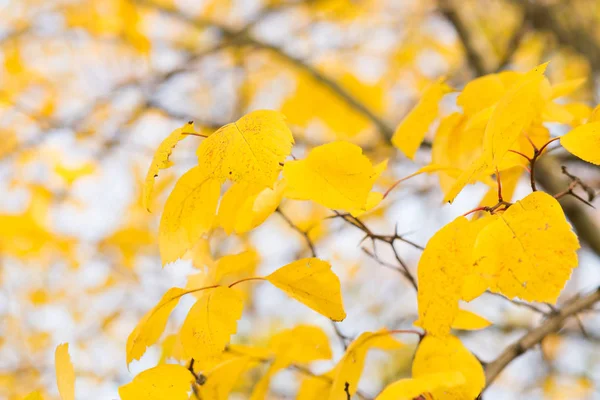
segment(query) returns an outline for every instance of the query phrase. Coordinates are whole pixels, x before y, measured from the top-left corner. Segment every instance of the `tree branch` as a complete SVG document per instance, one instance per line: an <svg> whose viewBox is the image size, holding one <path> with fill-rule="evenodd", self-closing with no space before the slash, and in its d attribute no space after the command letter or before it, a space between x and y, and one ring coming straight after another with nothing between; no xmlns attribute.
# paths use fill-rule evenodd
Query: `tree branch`
<svg viewBox="0 0 600 400"><path fill-rule="evenodd" d="M504 368L515 359L541 342L549 334L554 333L560 330L566 320L591 307L600 300L600 288L595 291L585 296L572 301L545 321L538 327L530 331L515 343L506 348L496 359L486 365L485 371L487 388L494 381Z"/></svg>

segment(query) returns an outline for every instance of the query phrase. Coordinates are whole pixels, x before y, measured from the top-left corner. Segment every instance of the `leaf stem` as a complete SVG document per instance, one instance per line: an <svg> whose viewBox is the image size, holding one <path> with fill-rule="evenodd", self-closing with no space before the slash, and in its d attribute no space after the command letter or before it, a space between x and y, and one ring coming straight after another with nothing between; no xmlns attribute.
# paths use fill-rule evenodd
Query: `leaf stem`
<svg viewBox="0 0 600 400"><path fill-rule="evenodd" d="M248 278L244 278L232 283L227 287L231 288L243 282L251 281L255 281L259 280L263 281L267 279L263 277L250 277Z"/></svg>

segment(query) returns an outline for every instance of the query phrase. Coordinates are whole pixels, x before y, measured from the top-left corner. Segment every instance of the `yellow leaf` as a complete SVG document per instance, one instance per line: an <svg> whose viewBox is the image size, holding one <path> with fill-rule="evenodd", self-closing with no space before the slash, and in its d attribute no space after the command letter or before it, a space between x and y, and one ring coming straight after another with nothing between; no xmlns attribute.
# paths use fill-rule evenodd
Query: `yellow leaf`
<svg viewBox="0 0 600 400"><path fill-rule="evenodd" d="M243 182L254 183L264 187L272 187L280 172L285 159L290 153L294 140L291 132L286 124L284 115L279 112L270 110L257 110L244 116L235 122L222 127L202 142L197 151L200 169L221 183L228 179L237 182Z"/></svg>
<svg viewBox="0 0 600 400"><path fill-rule="evenodd" d="M566 81L556 84L552 85L550 98L554 99L569 95L571 94L581 87L586 82L587 78L577 78L579 79L574 79Z"/></svg>
<svg viewBox="0 0 600 400"><path fill-rule="evenodd" d="M306 325L299 325L293 328L285 330L273 336L269 343L269 348L273 351L275 358L274 364L280 369L285 368L293 363L302 364L318 360L330 359L332 355L327 334L320 328L316 326Z"/></svg>
<svg viewBox="0 0 600 400"><path fill-rule="evenodd" d="M275 212L283 197L286 184L284 180L276 181L273 189L266 188L255 196L248 199L246 201L238 213L234 230L238 233L244 233L250 231L264 222L269 216Z"/></svg>
<svg viewBox="0 0 600 400"><path fill-rule="evenodd" d="M543 64L526 73L520 82L507 91L497 104L486 127L484 141L485 157L491 167L498 166L502 159L520 135L523 129L527 128L542 109L544 97L544 87L549 84L543 75L547 64Z"/></svg>
<svg viewBox="0 0 600 400"><path fill-rule="evenodd" d="M43 400L43 398L40 392L39 391L35 391L30 393L22 400Z"/></svg>
<svg viewBox="0 0 600 400"><path fill-rule="evenodd" d="M567 106L563 104L560 104L550 101L545 104L542 114L543 121L548 122L552 122L564 124L571 124L574 118L574 117L568 110Z"/></svg>
<svg viewBox="0 0 600 400"><path fill-rule="evenodd" d="M205 291L190 310L183 324L180 334L185 353L190 357L199 359L217 356L222 353L230 338L237 330L237 322L241 317L243 309L243 302L236 290L226 287L217 287L217 288Z"/></svg>
<svg viewBox="0 0 600 400"><path fill-rule="evenodd" d="M436 337L427 335L420 343L415 356L412 367L413 378L424 378L436 373L446 373L450 371L461 372L466 383L448 388L441 388L432 391L433 398L437 400L464 400L477 398L485 385L485 377L483 369L479 361L466 349L458 338L452 336Z"/></svg>
<svg viewBox="0 0 600 400"><path fill-rule="evenodd" d="M528 128L536 116L540 114L543 108L548 82L543 74L547 64L542 64L527 73L505 93L493 110L485 131L483 145L484 152L479 158L472 162L471 166L465 169L445 196L444 201L452 202L458 193L468 184L478 179L487 171L499 168L502 160L508 151L518 139L524 129Z"/></svg>
<svg viewBox="0 0 600 400"><path fill-rule="evenodd" d="M206 378L206 382L198 387L200 398L204 400L227 400L230 393L236 384L241 375L247 370L253 367L257 363L248 357L234 357L223 361L204 374Z"/></svg>
<svg viewBox="0 0 600 400"><path fill-rule="evenodd" d="M461 372L455 371L447 371L423 375L421 378L402 379L387 386L376 398L376 400L411 400L418 399L420 395L453 388L465 384L465 378Z"/></svg>
<svg viewBox="0 0 600 400"><path fill-rule="evenodd" d="M322 375L308 376L304 377L302 381L295 400L317 400L322 398L323 394L329 392L332 384L331 377L333 370L324 376Z"/></svg>
<svg viewBox="0 0 600 400"><path fill-rule="evenodd" d="M166 399L173 400L189 400L188 392L191 390L191 385L195 379L191 372L186 368L182 366L174 364L163 364L156 367L144 371L136 376L131 383L124 385L119 388L119 394L122 400L162 400Z"/></svg>
<svg viewBox="0 0 600 400"><path fill-rule="evenodd" d="M383 350L393 350L402 347L401 343L393 338L386 329L375 332L364 332L350 344L341 360L339 361L334 370L334 375L328 400L346 400L349 392L351 397L356 393L359 381L363 371L366 356L369 349L376 348ZM346 391L346 385L348 385L348 389Z"/></svg>
<svg viewBox="0 0 600 400"><path fill-rule="evenodd" d="M444 79L441 78L427 87L421 99L402 121L397 128L392 138L392 144L403 152L408 158L413 159L430 126L438 114L438 103L445 94L449 93L453 90L444 83Z"/></svg>
<svg viewBox="0 0 600 400"><path fill-rule="evenodd" d="M498 74L490 74L475 79L466 84L464 88L457 98L457 105L462 107L464 114L470 116L496 104L506 91L506 87L502 80Z"/></svg>
<svg viewBox="0 0 600 400"><path fill-rule="evenodd" d="M306 258L298 260L280 268L265 278L270 282L270 283L287 293L291 297L297 300L321 314L335 321L342 321L346 316L342 302L340 283L339 279L331 270L331 266L328 262L315 258Z"/></svg>
<svg viewBox="0 0 600 400"><path fill-rule="evenodd" d="M255 269L259 260L258 254L254 251L249 250L237 254L224 256L218 259L215 265L211 270L213 274L212 283L220 283L224 277L233 275L236 276L242 273L249 273Z"/></svg>
<svg viewBox="0 0 600 400"><path fill-rule="evenodd" d="M181 297L186 293L185 289L175 287L168 290L163 296L156 306L151 309L140 321L134 330L132 331L127 340L126 353L127 364L130 364L132 360L139 360L145 352L148 347L156 343L160 338L164 330L170 314L177 305Z"/></svg>
<svg viewBox="0 0 600 400"><path fill-rule="evenodd" d="M600 166L600 122L591 122L577 127L561 137L560 141L562 146L572 154L586 161Z"/></svg>
<svg viewBox="0 0 600 400"><path fill-rule="evenodd" d="M561 291L577 264L577 251L579 244L576 236L572 231L560 205L556 199L548 194L537 191L514 204L479 233L474 250L475 271L471 281L479 283L479 289L465 295L467 301L480 294L488 287L493 291L504 295L509 298L518 297L524 300L555 303Z"/></svg>
<svg viewBox="0 0 600 400"><path fill-rule="evenodd" d="M71 361L68 349L68 343L64 343L56 347L55 356L55 364L57 384L59 393L62 400L75 400L75 374L72 362Z"/></svg>
<svg viewBox="0 0 600 400"><path fill-rule="evenodd" d="M82 165L74 167L63 164L60 160L54 167L54 171L70 186L77 180L85 176L93 174L95 170L95 166L91 163L86 163Z"/></svg>
<svg viewBox="0 0 600 400"><path fill-rule="evenodd" d="M194 247L204 233L208 232L213 226L220 193L220 185L218 181L207 177L200 167L196 166L183 175L177 182L167 201L161 218L159 230L159 242L160 252L163 264L166 264L184 256L187 251Z"/></svg>
<svg viewBox="0 0 600 400"><path fill-rule="evenodd" d="M255 199L258 194L262 189L262 187L254 183L242 182L236 182L224 194L219 205L218 220L219 224L229 236L234 230L239 217L240 218L246 210L242 210L247 202L251 199Z"/></svg>
<svg viewBox="0 0 600 400"><path fill-rule="evenodd" d="M366 156L362 154L362 150L359 146L346 142L339 141L319 146L311 150L306 159L302 160L287 162L284 168L284 176L287 182L285 197L302 200L310 200L332 209L340 209L347 210L364 209L369 193L380 173Z"/></svg>
<svg viewBox="0 0 600 400"><path fill-rule="evenodd" d="M193 123L189 123L173 131L167 138L162 141L154 155L146 176L145 183L143 189L143 198L142 196L143 207L149 211L149 204L151 199L155 178L158 176L159 170L168 168L173 164L168 160L176 144L187 136L186 135L196 133L194 127Z"/></svg>
<svg viewBox="0 0 600 400"><path fill-rule="evenodd" d="M488 220L484 218L470 222L464 217L459 217L438 231L430 240L425 248L418 265L418 273L419 289L418 294L419 320L414 324L423 328L431 335L446 335L450 333L450 328L458 312L458 305L461 295L464 278L473 272L472 257L472 252L478 232L484 227Z"/></svg>
<svg viewBox="0 0 600 400"><path fill-rule="evenodd" d="M300 325L290 329L285 330L273 336L269 343L269 347L272 353L273 361L266 372L255 386L251 396L251 400L261 400L267 397L269 385L272 377L279 371L288 367L291 363L299 364L303 364L318 360L331 359L332 353L329 344L329 339L323 330L315 326L305 325Z"/></svg>
<svg viewBox="0 0 600 400"><path fill-rule="evenodd" d="M452 328L459 330L478 330L483 329L491 325L492 323L486 319L472 312L465 310L460 309L456 315L455 319L452 323Z"/></svg>

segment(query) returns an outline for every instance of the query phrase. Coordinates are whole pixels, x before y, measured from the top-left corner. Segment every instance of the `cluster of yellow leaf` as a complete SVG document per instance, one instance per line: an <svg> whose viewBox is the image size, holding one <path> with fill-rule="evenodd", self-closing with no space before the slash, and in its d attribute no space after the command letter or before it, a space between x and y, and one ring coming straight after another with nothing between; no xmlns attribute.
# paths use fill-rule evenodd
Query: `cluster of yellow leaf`
<svg viewBox="0 0 600 400"><path fill-rule="evenodd" d="M551 86L544 74L547 64L543 64L526 73L509 71L483 76L468 83L457 97L457 104L464 112L455 112L442 119L433 140L431 165L419 172L438 173L440 177L440 185L445 194L444 200L452 202L465 185L478 181L491 184L490 176L498 171L510 173L515 184L523 171L526 160L522 155L532 158L535 147L540 148L549 140L549 132L543 122L558 122L575 127L589 115L581 115L576 103L571 104L557 103L556 99L570 94L583 84L583 80L578 79L561 83ZM438 117L438 101L451 90L439 79L428 86L419 102L398 127L393 138L393 144L412 159L432 123ZM574 130L564 137L569 151L569 141L575 155L593 163L594 145L598 146L598 134L594 133L593 116L589 123ZM582 147L579 152L575 143Z"/></svg>
<svg viewBox="0 0 600 400"><path fill-rule="evenodd" d="M161 219L159 234L160 251L164 264L185 256L205 234L218 227L223 228L226 233L241 233L249 231L259 225L276 210L283 197L302 200L311 200L327 207L359 213L374 207L382 200L382 194L372 191L375 182L387 165L385 161L375 166L363 155L360 147L347 142L335 142L319 146L311 150L306 159L285 162L291 151L294 140L282 114L268 110L258 110L250 113L231 124L226 125L204 140L198 148L198 164L181 177L167 200ZM187 134L194 134L193 125L189 124L174 131L159 147L149 168L144 189L144 203L149 203L154 180L159 170L170 166L168 158L177 142ZM234 182L221 198L221 187L227 179ZM278 179L283 166L283 179Z"/></svg>
<svg viewBox="0 0 600 400"><path fill-rule="evenodd" d="M411 399L426 393L437 399L471 399L476 397L486 383L480 363L451 334L451 329L480 329L489 325L488 321L474 314L459 309L459 301L472 301L487 290L509 297L554 304L577 264L578 239L571 228L558 201L552 195L535 191L524 198L481 218L469 221L465 216L459 217L438 231L427 244L418 265L418 295L419 319L414 324L426 330L426 336L419 346L413 365L413 378L399 381L389 386L378 398L385 399ZM468 182L491 180L489 175L501 173L505 199L511 196L527 161L549 142L549 132L542 124L547 121L569 124L576 127L561 138L562 145L576 156L596 164L600 164L600 128L597 108L582 126L567 105L555 103L554 99L569 94L582 84L582 79L551 86L544 76L545 64L523 74L507 72L485 76L469 83L458 97L457 104L463 108L463 113L453 113L442 120L433 141L432 163L415 173L438 172L446 201L452 201ZM393 143L412 159L430 125L437 116L437 104L447 91L441 80L426 89L424 96L398 128ZM496 204L496 187L484 200L483 204ZM423 368L423 359L435 360L435 369ZM445 349L453 349L450 357Z"/></svg>
<svg viewBox="0 0 600 400"><path fill-rule="evenodd" d="M231 261L226 261L221 264L221 271L210 273L215 280L207 286L191 289L171 288L154 308L147 313L130 335L127 342L127 362L141 358L147 347L157 342L165 329L169 316L181 297L187 294L201 292L200 296L189 312L175 340L180 343L183 356L188 359L193 358L201 362L208 362L212 367L215 360L221 359L232 334L237 331L237 321L241 318L243 309L243 298L234 286L245 279L224 287L219 283L229 272L236 272ZM265 277L249 278L257 280L266 280L292 297L318 312L334 320L343 320L346 315L343 308L339 279L331 272L329 263L313 258L295 261ZM139 398L134 396L126 397L125 392L120 392L124 400ZM131 385L137 388L135 380Z"/></svg>

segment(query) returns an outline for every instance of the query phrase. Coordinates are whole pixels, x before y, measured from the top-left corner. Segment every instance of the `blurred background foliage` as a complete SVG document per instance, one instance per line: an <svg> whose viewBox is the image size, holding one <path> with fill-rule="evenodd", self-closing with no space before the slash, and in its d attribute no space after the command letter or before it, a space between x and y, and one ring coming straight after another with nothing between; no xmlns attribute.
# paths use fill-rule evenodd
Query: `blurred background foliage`
<svg viewBox="0 0 600 400"><path fill-rule="evenodd" d="M141 207L141 186L155 148L171 130L190 120L207 133L260 107L283 111L298 143L293 155L300 158L313 146L341 138L359 144L374 163L389 157L390 166L378 183L383 189L429 162L431 154L426 144L412 163L389 145L388 138L428 84L445 75L450 85L459 89L476 76L507 69L525 71L546 60L551 83L584 78L586 83L569 97L567 124L585 122L598 100L598 73L600 69L600 2L589 0L464 0L460 1L404 0L0 0L0 398L19 399L35 388L45 388L44 398L55 398L53 352L57 343L68 341L77 371L78 399L117 399L117 389L140 371L165 360L160 354L169 346L169 335L128 371L125 364L125 340L139 319L170 286L196 285L201 276L189 259L161 268L156 235L161 208L177 177L195 163L195 137L180 143L172 157L175 167L158 178L151 214ZM210 237L211 258L242 252L249 268L267 272L297 257L311 254L301 233L306 231L321 257L329 258L342 281L348 318L338 326L344 336L353 337L365 330L408 327L416 317L415 292L395 269L396 259L390 248L362 251L362 232L342 220L328 218L332 212L317 204L288 200L262 226L246 234L229 236L219 230ZM491 399L588 399L600 397L596 383L600 378L600 318L590 312L543 341L542 347L514 362L484 397ZM374 232L391 235L395 230L421 246L438 228L460 213L478 205L486 191L485 185L475 185L456 204L443 206L436 176L421 176L403 185L385 202L362 218ZM330 334L337 358L345 349L328 321L266 286L248 286L249 307L238 327L237 343L263 343L275 332L301 321L321 326ZM536 310L488 294L468 306L495 323L477 336L465 332L460 338L485 361L543 318ZM568 199L564 208L584 244L580 265L565 291L565 299L600 284L600 213ZM387 383L410 374L411 346L393 353L369 355L361 388L373 396ZM596 191L600 186L599 171L562 152L554 152L545 164L566 166ZM301 377L299 371L283 371L275 377L271 390L273 398L293 398ZM538 179L551 193L564 189L560 168L543 168ZM396 252L413 272L421 252L414 246L397 242ZM242 399L261 374L254 370L235 390ZM193 300L187 299L177 309L173 318L180 323ZM454 100L441 104L444 116L455 110ZM550 124L551 132L565 132L565 124ZM315 365L316 371L326 371L331 364Z"/></svg>

